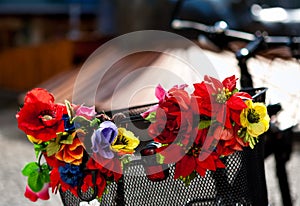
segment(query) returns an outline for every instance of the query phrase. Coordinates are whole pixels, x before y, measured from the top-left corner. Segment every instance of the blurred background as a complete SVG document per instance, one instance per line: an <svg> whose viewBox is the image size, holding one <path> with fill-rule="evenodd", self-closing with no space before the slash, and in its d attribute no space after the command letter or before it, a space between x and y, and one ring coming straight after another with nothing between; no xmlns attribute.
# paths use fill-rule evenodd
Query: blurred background
<svg viewBox="0 0 300 206"><path fill-rule="evenodd" d="M2 195L1 205L32 205L29 201L22 196L26 183L20 172L25 163L33 159L33 152L32 145L24 138L24 134L17 129L15 115L22 100L24 92L36 86L42 86L55 92L62 87L67 87L67 80L74 80L77 70L93 51L105 42L120 35L134 31L152 29L174 32L184 36L194 41L207 50L212 61L223 62L223 57L232 65L237 66L237 61L234 54L250 42L239 39L232 46L231 41L218 38L214 35L209 35L205 32L192 28L177 29L172 26L172 20L177 19L190 21L210 26L214 26L216 22L223 21L227 22L226 29L267 36L283 36L289 38L289 42L284 40L282 45L289 49L272 50L268 47L263 47L259 56L253 54L249 62L249 70L253 77L254 86L263 84L278 90L271 90L271 94L281 92L288 95L280 98L274 98L267 103L282 103L282 110L287 110L291 106L289 111L284 117L289 123L277 128L279 132L293 126L293 133L288 133L288 137L283 138L286 149L279 151L279 156L283 155L283 165L286 169L291 198L294 205L300 205L300 180L298 172L300 168L300 151L298 129L300 106L298 102L300 87L298 83L300 76L299 56L300 16L300 1L293 0L152 0L5 0L0 0L0 148L2 155L0 159L0 191ZM267 183L270 205L290 205L282 202L282 194L278 180L278 172L276 168L278 161L278 153L272 151L269 156L265 158ZM38 202L33 205L57 205L61 204L59 198L53 197L54 201L45 203ZM281 139L287 133L276 133L277 138ZM206 40L205 46L199 41L204 36ZM285 99L285 103L280 100Z"/></svg>

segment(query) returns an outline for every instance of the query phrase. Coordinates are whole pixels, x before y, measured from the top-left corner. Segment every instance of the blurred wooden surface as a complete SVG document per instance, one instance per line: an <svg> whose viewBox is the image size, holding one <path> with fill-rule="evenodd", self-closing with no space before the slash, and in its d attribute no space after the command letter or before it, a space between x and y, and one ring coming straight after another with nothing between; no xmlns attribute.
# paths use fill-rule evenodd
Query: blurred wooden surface
<svg viewBox="0 0 300 206"><path fill-rule="evenodd" d="M37 46L32 46L16 48L5 50L0 53L0 88L15 91L25 91L32 88L38 84L43 82L57 74L63 71L68 71L72 69L73 65L73 46L72 42L65 40L67 41L60 41L42 44Z"/></svg>

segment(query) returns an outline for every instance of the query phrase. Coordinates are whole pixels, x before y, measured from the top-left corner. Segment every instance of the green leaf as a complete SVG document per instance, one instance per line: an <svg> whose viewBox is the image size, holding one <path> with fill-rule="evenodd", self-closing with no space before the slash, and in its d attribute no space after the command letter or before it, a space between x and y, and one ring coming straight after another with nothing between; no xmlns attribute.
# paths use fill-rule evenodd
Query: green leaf
<svg viewBox="0 0 300 206"><path fill-rule="evenodd" d="M90 127L91 121L82 116L77 116L73 118L71 122L72 123L77 123L75 124L80 125L81 130L82 129Z"/></svg>
<svg viewBox="0 0 300 206"><path fill-rule="evenodd" d="M60 144L59 144L55 142L50 142L46 148L47 154L48 157L53 155L57 153L58 152L60 148Z"/></svg>
<svg viewBox="0 0 300 206"><path fill-rule="evenodd" d="M99 119L95 118L91 121L90 122L90 127L98 127L100 125L101 121Z"/></svg>
<svg viewBox="0 0 300 206"><path fill-rule="evenodd" d="M208 128L211 124L212 123L211 120L201 120L198 125L198 129L203 129Z"/></svg>
<svg viewBox="0 0 300 206"><path fill-rule="evenodd" d="M31 162L26 165L25 166L22 170L22 174L25 176L29 176L33 173L38 171L39 169L38 163L36 162Z"/></svg>
<svg viewBox="0 0 300 206"><path fill-rule="evenodd" d="M232 94L239 92L239 91L236 87L232 92Z"/></svg>
<svg viewBox="0 0 300 206"><path fill-rule="evenodd" d="M61 144L72 144L73 142L74 136L72 135L68 135L66 139L60 141Z"/></svg>
<svg viewBox="0 0 300 206"><path fill-rule="evenodd" d="M180 177L180 178L183 182L185 185L185 186L189 186L191 182L197 175L195 171L194 170L191 174L186 177Z"/></svg>
<svg viewBox="0 0 300 206"><path fill-rule="evenodd" d="M44 151L46 147L48 144L48 142L40 144L34 144L34 148L36 157L37 159L38 157L40 153L40 152Z"/></svg>
<svg viewBox="0 0 300 206"><path fill-rule="evenodd" d="M163 164L164 162L165 157L159 153L157 153L156 156L156 160L159 164Z"/></svg>
<svg viewBox="0 0 300 206"><path fill-rule="evenodd" d="M144 119L150 122L155 122L156 118L156 112L153 112L149 113L149 115Z"/></svg>
<svg viewBox="0 0 300 206"><path fill-rule="evenodd" d="M72 119L74 115L74 111L72 107L70 102L67 100L65 100L65 104L69 118Z"/></svg>
<svg viewBox="0 0 300 206"><path fill-rule="evenodd" d="M48 169L44 169L46 170L42 170L41 175L41 179L43 183L47 183L50 182L50 173L49 175L50 170Z"/></svg>
<svg viewBox="0 0 300 206"><path fill-rule="evenodd" d="M29 177L28 178L28 185L31 189L31 190L35 192L39 192L43 187L44 183L42 179L42 173L41 173L37 171L38 172L35 172L31 173Z"/></svg>

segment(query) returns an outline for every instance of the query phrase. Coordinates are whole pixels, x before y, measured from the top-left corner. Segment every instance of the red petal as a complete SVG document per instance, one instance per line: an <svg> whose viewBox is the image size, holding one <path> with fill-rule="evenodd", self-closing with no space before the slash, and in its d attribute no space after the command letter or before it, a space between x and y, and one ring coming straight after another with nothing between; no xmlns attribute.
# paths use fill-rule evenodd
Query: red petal
<svg viewBox="0 0 300 206"><path fill-rule="evenodd" d="M241 110L248 107L247 106L245 103L240 97L234 95L232 96L228 99L228 100L226 104L229 108L236 110Z"/></svg>
<svg viewBox="0 0 300 206"><path fill-rule="evenodd" d="M204 81L206 85L207 89L210 95L211 94L218 93L218 89L222 89L223 88L223 84L217 79L213 77L206 75L204 77Z"/></svg>
<svg viewBox="0 0 300 206"><path fill-rule="evenodd" d="M233 91L236 87L236 82L238 78L235 77L235 75L232 75L232 76L225 78L222 83L223 84L225 88L229 89L229 91Z"/></svg>
<svg viewBox="0 0 300 206"><path fill-rule="evenodd" d="M33 103L38 101L41 102L48 104L50 104L54 103L54 99L53 95L46 90L41 88L35 88L27 93L25 97L24 104L29 103Z"/></svg>
<svg viewBox="0 0 300 206"><path fill-rule="evenodd" d="M179 178L180 176L185 177L186 177L192 173L195 170L196 166L195 158L193 156L185 155L180 161L176 163L174 178L175 179Z"/></svg>
<svg viewBox="0 0 300 206"><path fill-rule="evenodd" d="M161 151L157 150L157 152L158 152L163 156L165 157L164 162L164 163L168 164L178 162L185 154L181 146L174 144L169 145L171 146L164 147L159 150Z"/></svg>

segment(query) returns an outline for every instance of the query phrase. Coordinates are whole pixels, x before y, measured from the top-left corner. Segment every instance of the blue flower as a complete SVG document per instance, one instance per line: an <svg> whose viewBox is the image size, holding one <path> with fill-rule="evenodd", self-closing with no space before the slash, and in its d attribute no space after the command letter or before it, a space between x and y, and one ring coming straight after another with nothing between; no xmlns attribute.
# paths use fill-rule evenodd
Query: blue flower
<svg viewBox="0 0 300 206"><path fill-rule="evenodd" d="M69 116L66 114L64 114L62 118L64 121L64 125L66 133L67 132L75 130L75 126L74 123L71 123L70 120Z"/></svg>
<svg viewBox="0 0 300 206"><path fill-rule="evenodd" d="M73 187L77 186L78 184L79 179L82 177L82 172L79 166L74 165L70 164L66 164L65 166L60 166L59 169L60 176L63 181L68 184L72 186Z"/></svg>
<svg viewBox="0 0 300 206"><path fill-rule="evenodd" d="M114 158L114 154L111 149L111 145L118 133L118 129L114 123L110 121L105 121L101 123L99 128L95 131L94 132L91 138L92 140L92 148L93 152L98 154L105 158L110 159Z"/></svg>

